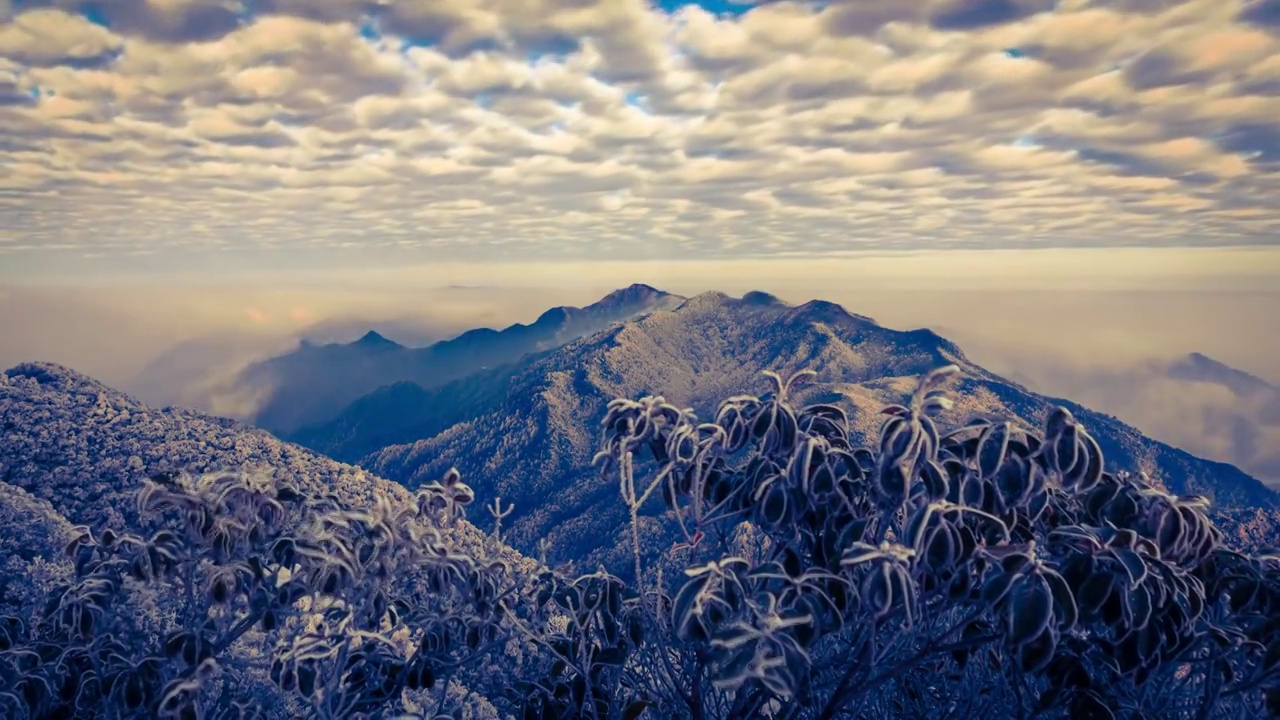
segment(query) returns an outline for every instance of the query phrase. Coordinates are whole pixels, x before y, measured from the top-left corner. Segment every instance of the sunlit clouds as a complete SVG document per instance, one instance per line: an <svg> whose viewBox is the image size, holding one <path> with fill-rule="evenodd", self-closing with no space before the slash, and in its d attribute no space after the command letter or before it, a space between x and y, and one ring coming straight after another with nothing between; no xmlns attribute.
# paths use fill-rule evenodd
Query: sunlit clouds
<svg viewBox="0 0 1280 720"><path fill-rule="evenodd" d="M96 3L0 1L0 255L6 268L27 273L90 265L177 268L194 258L227 257L208 268L254 264L344 266L518 258L581 260L669 259L878 250L1019 247L1241 245L1274 243L1280 236L1280 36L1277 2L1004 0L657 3L634 0L488 0L475 2L320 0L130 0Z"/></svg>

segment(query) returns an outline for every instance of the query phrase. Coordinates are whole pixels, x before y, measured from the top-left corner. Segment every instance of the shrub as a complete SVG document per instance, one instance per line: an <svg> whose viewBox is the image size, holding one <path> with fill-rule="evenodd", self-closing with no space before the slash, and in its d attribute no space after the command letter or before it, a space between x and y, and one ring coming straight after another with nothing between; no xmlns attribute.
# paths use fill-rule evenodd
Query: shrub
<svg viewBox="0 0 1280 720"><path fill-rule="evenodd" d="M632 518L632 586L603 569L576 577L544 566L531 573L496 559L504 508L495 500L493 552L459 555L441 532L461 520L474 495L455 472L421 490L411 508L384 500L365 511L245 475L158 476L138 497L146 529L138 533L76 531L68 547L75 578L52 591L36 620L0 620L0 703L34 717L454 716L546 718L837 718L841 717L1246 718L1280 715L1280 556L1232 551L1205 514L1206 501L1171 496L1140 475L1107 472L1099 446L1065 409L1052 412L1041 433L985 420L943 433L935 417L950 402L943 388L954 367L926 376L908 405L886 407L877 449L853 448L844 411L828 404L794 409L787 396L809 376L777 377L768 395L730 397L708 424L656 397L611 402L596 462L616 479ZM638 520L657 502L682 539L649 568L642 559Z"/></svg>
<svg viewBox="0 0 1280 720"><path fill-rule="evenodd" d="M393 508L385 499L366 512L342 508L333 497L305 497L290 487L239 474L212 474L197 479L162 474L144 484L138 508L154 532L144 535L79 530L66 549L75 562L75 579L50 593L39 624L29 627L18 618L6 618L0 631L0 705L23 709L31 717L223 717L294 716L301 711L318 718L354 717L400 704L403 691L431 690L437 679L465 666L493 636L503 608L497 602L508 568L450 552L431 522L457 519L471 491L453 475L419 493L417 507Z"/></svg>
<svg viewBox="0 0 1280 720"><path fill-rule="evenodd" d="M1253 718L1276 713L1280 678L1280 556L1250 556L1228 549L1205 513L1206 501L1169 495L1140 475L1106 472L1100 447L1065 408L1052 412L1041 435L1001 422L978 421L944 434L933 418L951 404L941 385L957 371L952 366L926 376L908 406L886 407L877 450L850 447L848 422L841 408L821 404L797 410L787 403L788 392L811 374L772 378L774 390L764 398L738 396L722 403L712 424L655 398L614 401L607 416L599 462L618 477L623 497L635 510L647 495L661 495L684 534L685 569L676 582L644 579L643 605L650 637L633 661L665 715L696 717L998 717ZM643 455L656 460L651 476L641 484L635 468Z"/></svg>

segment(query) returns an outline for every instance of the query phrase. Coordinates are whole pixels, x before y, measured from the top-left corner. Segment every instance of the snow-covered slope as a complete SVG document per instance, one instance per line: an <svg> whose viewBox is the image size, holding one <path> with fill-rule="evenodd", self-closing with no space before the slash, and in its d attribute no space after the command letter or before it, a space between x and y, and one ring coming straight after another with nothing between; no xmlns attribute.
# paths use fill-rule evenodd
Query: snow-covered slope
<svg viewBox="0 0 1280 720"><path fill-rule="evenodd" d="M1273 512L1280 507L1280 496L1232 466L1204 461L1150 439L1112 417L1037 395L970 362L956 345L927 330L895 331L830 303L815 301L795 308L761 292L738 299L707 292L670 311L655 312L543 354L428 391L408 383L386 388L353 404L336 422L301 433L297 440L414 487L455 464L482 494L516 502L509 538L527 552L545 537L555 549L574 559L617 561L615 539L621 538L626 522L614 483L596 477L588 466L596 447L597 428L609 399L657 394L709 417L718 401L736 393L764 391L762 371L816 370L819 380L800 400L837 400L850 409L862 439L873 439L879 407L900 400L914 387L915 379L934 367L954 363L964 370L959 403L946 419L959 425L975 415L1011 416L1037 427L1054 404L1068 405L1099 439L1113 468L1147 471L1177 492L1209 494L1219 505Z"/></svg>
<svg viewBox="0 0 1280 720"><path fill-rule="evenodd" d="M17 366L0 375L0 615L34 619L55 587L72 581L72 564L65 552L68 541L77 535L71 524L93 525L99 538L104 527L131 532L143 530L137 519L136 493L143 479L162 471L188 470L194 473L253 469L310 494L334 497L340 507L354 510L371 508L376 500L387 499L393 509L417 503L405 487L278 440L265 432L189 411L152 409L89 378L57 365L36 363ZM168 611L166 586L130 587L127 598L112 598L110 612L121 621L111 631L130 653L144 653L154 639L183 628ZM447 551L478 559L497 560L515 575L535 572L538 566L464 521L437 526ZM251 632L227 650L226 664L244 671L234 682L238 688L272 687L261 653L277 639ZM449 692L470 707L488 707L488 701L470 691L486 682L459 674ZM299 717L300 705L289 705L274 691L260 692L269 717ZM387 581L411 586L423 580L409 569ZM0 698L0 717L9 717L4 700Z"/></svg>
<svg viewBox="0 0 1280 720"><path fill-rule="evenodd" d="M230 420L179 409L153 409L72 370L54 364L34 363L20 365L0 374L0 495L12 496L11 510L44 522L58 522L45 517L50 510L71 523L100 527L130 528L137 522L134 496L143 479L163 471L210 472L228 470L257 470L310 493L333 494L348 507L369 507L381 495L395 502L411 502L410 493L400 484L382 479L363 469L341 463ZM482 534L473 526L464 523L455 534L461 550L479 546Z"/></svg>

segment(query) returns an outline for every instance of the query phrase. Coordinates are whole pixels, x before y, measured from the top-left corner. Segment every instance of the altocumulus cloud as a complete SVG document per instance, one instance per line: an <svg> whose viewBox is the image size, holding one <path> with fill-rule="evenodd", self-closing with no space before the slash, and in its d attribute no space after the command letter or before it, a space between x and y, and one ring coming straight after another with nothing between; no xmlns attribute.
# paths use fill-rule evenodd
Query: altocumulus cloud
<svg viewBox="0 0 1280 720"><path fill-rule="evenodd" d="M807 2L588 0L118 0L107 2L0 0L0 254L55 264L59 258L273 251L325 256L346 248L469 261L501 256L591 258L791 255L853 249L1272 244L1280 231L1280 4L1272 0L835 0Z"/></svg>

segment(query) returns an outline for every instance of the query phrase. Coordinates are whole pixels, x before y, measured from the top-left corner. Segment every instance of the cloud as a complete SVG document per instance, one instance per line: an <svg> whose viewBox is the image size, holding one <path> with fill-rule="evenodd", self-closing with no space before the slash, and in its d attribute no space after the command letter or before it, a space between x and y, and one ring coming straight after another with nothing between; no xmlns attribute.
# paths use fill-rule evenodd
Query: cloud
<svg viewBox="0 0 1280 720"><path fill-rule="evenodd" d="M119 50L123 41L119 36L79 15L67 13L57 9L38 8L15 16L0 28L0 56L22 64L41 66L64 64L75 67L86 67L104 63Z"/></svg>
<svg viewBox="0 0 1280 720"><path fill-rule="evenodd" d="M774 2L735 6L653 5L642 0L419 1L286 0L249 4L225 0L124 0L108 4L59 0L11 6L0 22L0 136L3 275L105 268L250 268L257 263L327 267L448 260L730 257L879 249L1110 246L1266 245L1280 237L1280 214L1266 200L1280 193L1280 149L1273 140L1280 104L1280 40L1266 21L1271 4L1196 0L1160 2L997 0Z"/></svg>
<svg viewBox="0 0 1280 720"><path fill-rule="evenodd" d="M834 2L822 16L823 25L827 32L835 37L860 36L872 35L888 23L907 21L917 18L920 14L918 7L911 3L904 3L897 0L867 0L863 2Z"/></svg>
<svg viewBox="0 0 1280 720"><path fill-rule="evenodd" d="M1165 358L1118 367L1086 362L1066 364L1047 355L1024 357L1017 363L1018 371L1034 389L1070 399L1091 408L1114 415L1152 437L1202 457L1232 464L1262 480L1280 486L1280 418L1275 417L1280 406L1280 389L1272 387L1241 395L1222 383L1170 377Z"/></svg>
<svg viewBox="0 0 1280 720"><path fill-rule="evenodd" d="M487 288L479 294L402 282L334 283L282 282L279 278L253 283L130 283L125 286L0 286L0 371L29 360L62 363L156 405L179 404L239 416L260 399L232 382L237 372L249 363L293 350L302 337L316 343L351 342L372 328L397 341L422 346L472 327L532 321L540 311L570 299L561 292L538 289Z"/></svg>

